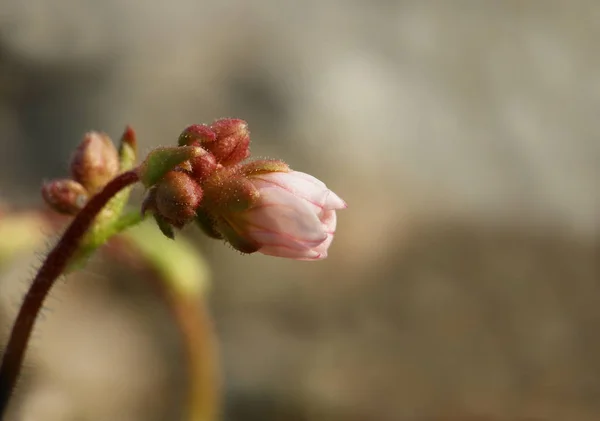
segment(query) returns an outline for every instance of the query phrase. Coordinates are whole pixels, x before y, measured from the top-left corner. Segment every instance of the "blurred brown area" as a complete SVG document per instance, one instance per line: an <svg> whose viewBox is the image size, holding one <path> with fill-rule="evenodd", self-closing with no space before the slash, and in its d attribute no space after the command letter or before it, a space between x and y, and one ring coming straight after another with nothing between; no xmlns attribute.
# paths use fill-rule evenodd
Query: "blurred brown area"
<svg viewBox="0 0 600 421"><path fill-rule="evenodd" d="M260 256L241 256L218 242L204 240L194 228L186 231L212 263L213 285L209 299L220 339L226 386L226 420L297 421L584 421L600 419L600 188L600 58L598 52L600 5L594 0L503 1L254 1L96 2L4 0L0 12L0 199L23 205L40 205L37 193L41 180L66 175L68 157L85 130L100 129L116 137L127 123L138 130L142 153L159 144L172 144L185 125L228 115L247 119L252 130L254 155L284 157L293 168L316 174L350 204L339 216L338 234L327 260L320 263L293 262ZM99 256L89 268L59 284L38 327L12 411L14 420L168 420L180 418L185 374L177 338L163 305L138 275ZM32 258L26 256L3 270L0 299L2 323L7 330L32 272Z"/></svg>

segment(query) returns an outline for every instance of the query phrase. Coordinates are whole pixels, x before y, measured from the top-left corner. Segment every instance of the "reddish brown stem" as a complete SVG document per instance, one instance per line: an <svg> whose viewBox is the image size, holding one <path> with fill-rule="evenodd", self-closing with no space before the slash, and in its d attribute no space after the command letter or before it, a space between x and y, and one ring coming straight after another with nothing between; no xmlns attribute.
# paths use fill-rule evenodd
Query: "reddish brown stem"
<svg viewBox="0 0 600 421"><path fill-rule="evenodd" d="M71 258L77 250L82 240L95 218L107 203L111 199L120 191L126 187L139 181L138 173L133 170L121 174L108 183L101 192L91 198L84 208L78 213L55 246L46 257L25 297L11 331L9 340L2 358L0 369L0 419L4 418L10 397L18 379L29 339L31 335L37 316L48 293L55 281L65 270Z"/></svg>

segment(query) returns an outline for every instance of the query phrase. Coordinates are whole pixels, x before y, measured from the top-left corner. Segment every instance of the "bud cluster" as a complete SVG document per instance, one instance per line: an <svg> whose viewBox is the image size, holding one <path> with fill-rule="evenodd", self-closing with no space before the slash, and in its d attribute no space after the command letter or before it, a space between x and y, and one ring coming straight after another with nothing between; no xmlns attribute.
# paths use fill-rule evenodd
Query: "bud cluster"
<svg viewBox="0 0 600 421"><path fill-rule="evenodd" d="M165 148L150 156L141 167L141 179L150 188L142 207L142 212L151 212L165 235L173 238L173 227L180 228L195 219L206 232L217 238L221 236L213 226L214 220L208 208L213 204L221 202L218 196L223 194L222 185L229 183L235 184L236 175L241 167L240 162L249 156L250 136L247 123L241 119L224 118L215 121L211 125L195 124L185 128L178 138L178 148ZM173 169L171 159L181 161ZM160 178L156 181L152 171L158 171ZM160 163L164 163L165 172L161 173ZM215 183L219 188L212 188Z"/></svg>
<svg viewBox="0 0 600 421"><path fill-rule="evenodd" d="M152 152L141 166L139 172L141 181L149 189L141 211L152 213L161 231L169 238L174 238L174 228L180 228L193 221L210 237L225 240L240 252L249 253L259 251L263 254L305 260L316 260L325 258L336 228L336 210L345 208L346 204L320 181L310 175L293 171L284 162L277 160L261 160L242 162L250 156L250 138L247 122L238 119L226 118L217 120L210 125L196 124L185 128L178 138L178 148L160 148Z"/></svg>
<svg viewBox="0 0 600 421"><path fill-rule="evenodd" d="M209 237L226 240L234 249L244 253L260 252L267 255L303 260L317 260L325 258L334 236L337 222L336 210L345 209L346 203L319 180L307 174L291 170L286 163L279 160L265 159L245 161L250 155L250 136L247 123L241 119L222 118L209 125L195 124L185 128L178 138L178 146L156 148L149 153L146 158L135 170L135 176L148 190L142 206L142 214L151 214L164 235L174 239L174 231L194 221ZM105 133L88 132L72 157L70 178L50 181L43 185L42 194L46 202L56 211L73 216L81 211L92 196L96 195L122 171L130 170L135 160L135 134L129 127L123 135L119 152ZM127 196L117 195L106 206L106 219L119 215Z"/></svg>
<svg viewBox="0 0 600 421"><path fill-rule="evenodd" d="M41 192L43 198L49 206L57 212L69 215L75 215L84 207L90 197L97 193L113 178L119 173L120 167L119 153L108 135L103 133L93 131L87 133L73 154L70 165L71 174L70 178L52 180L43 184Z"/></svg>

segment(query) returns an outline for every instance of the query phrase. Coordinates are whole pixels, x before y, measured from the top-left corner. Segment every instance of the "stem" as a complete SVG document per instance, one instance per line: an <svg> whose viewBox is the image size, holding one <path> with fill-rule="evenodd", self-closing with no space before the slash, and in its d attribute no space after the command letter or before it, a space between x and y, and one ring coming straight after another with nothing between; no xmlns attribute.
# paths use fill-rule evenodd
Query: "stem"
<svg viewBox="0 0 600 421"><path fill-rule="evenodd" d="M171 307L184 341L185 351L188 360L189 380L186 421L214 421L218 419L220 410L220 394L219 369L217 360L216 343L212 321L203 299L199 300L181 296L172 298L173 303Z"/></svg>
<svg viewBox="0 0 600 421"><path fill-rule="evenodd" d="M221 389L220 366L218 361L217 342L212 321L204 298L208 273L205 263L195 248L181 239L176 242L168 240L153 227L145 224L128 231L126 235L114 238L113 246L105 249L112 257L130 265L134 261L142 260L143 264L133 266L144 268L144 277L149 278L158 293L165 301L171 313L180 334L187 364L188 381L185 406L185 421L215 421L220 418L221 400Z"/></svg>
<svg viewBox="0 0 600 421"><path fill-rule="evenodd" d="M99 213L108 202L120 191L126 187L140 180L137 171L133 170L122 173L107 184L102 191L95 195L75 217L58 242L46 257L25 297L11 331L9 340L2 358L0 369L0 419L4 418L10 397L18 379L29 339L31 335L37 316L48 293L55 281L65 270L71 258L77 250L83 238Z"/></svg>
<svg viewBox="0 0 600 421"><path fill-rule="evenodd" d="M143 221L145 216L139 210L132 211L120 216L115 220L111 220L107 223L102 224L97 222L93 228L87 233L79 247L69 262L67 267L64 272L66 274L84 265L86 261L97 249L108 241L112 237L133 226Z"/></svg>

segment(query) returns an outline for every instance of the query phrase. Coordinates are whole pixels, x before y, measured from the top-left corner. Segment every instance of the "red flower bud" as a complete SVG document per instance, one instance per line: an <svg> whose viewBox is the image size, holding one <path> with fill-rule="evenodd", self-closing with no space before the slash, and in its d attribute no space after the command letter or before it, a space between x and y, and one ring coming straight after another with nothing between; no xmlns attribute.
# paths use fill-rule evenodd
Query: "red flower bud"
<svg viewBox="0 0 600 421"><path fill-rule="evenodd" d="M211 153L203 149L205 153L189 160L191 172L196 179L200 180L204 180L212 174L217 169L218 165L215 156ZM200 145L197 141L193 146Z"/></svg>
<svg viewBox="0 0 600 421"><path fill-rule="evenodd" d="M76 181L68 179L52 180L46 183L42 186L41 193L44 200L52 209L60 213L71 215L77 214L85 205L88 199L88 193L84 187Z"/></svg>
<svg viewBox="0 0 600 421"><path fill-rule="evenodd" d="M71 171L73 179L81 184L88 190L90 194L94 194L100 190L114 177L119 173L119 158L117 150L111 140L106 134L97 132L90 132L85 135L83 140L79 145L76 150L71 161Z"/></svg>
<svg viewBox="0 0 600 421"><path fill-rule="evenodd" d="M170 171L157 183L155 194L155 199L156 209L159 214L177 226L181 226L193 219L196 215L196 211L201 202L203 193L200 185L185 172L177 171Z"/></svg>
<svg viewBox="0 0 600 421"><path fill-rule="evenodd" d="M209 128L216 134L216 141L202 145L215 156L218 162L225 166L238 163L247 158L250 154L249 148L250 136L248 125L244 120L228 118L224 118L215 121Z"/></svg>
<svg viewBox="0 0 600 421"><path fill-rule="evenodd" d="M216 138L216 134L206 125L202 124L196 124L187 127L180 135L178 141L178 146L187 146L191 145L196 142L199 142L201 147L205 144L215 142Z"/></svg>

